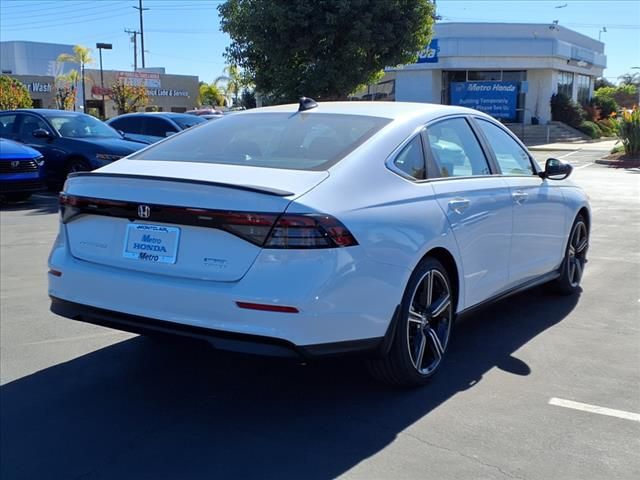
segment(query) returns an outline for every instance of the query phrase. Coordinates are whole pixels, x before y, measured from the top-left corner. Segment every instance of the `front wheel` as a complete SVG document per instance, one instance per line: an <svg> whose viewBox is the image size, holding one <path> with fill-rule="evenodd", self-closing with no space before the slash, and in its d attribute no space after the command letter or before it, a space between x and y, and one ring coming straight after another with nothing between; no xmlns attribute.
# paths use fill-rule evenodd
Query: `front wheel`
<svg viewBox="0 0 640 480"><path fill-rule="evenodd" d="M426 383L442 363L450 337L454 313L454 301L448 273L441 263L434 258L426 257L418 266L411 277L404 294L394 338L389 354L381 359L369 360L369 370L374 377L387 383L402 386L420 386Z"/></svg>
<svg viewBox="0 0 640 480"><path fill-rule="evenodd" d="M586 262L586 258L588 247L588 229L585 221L583 215L578 215L573 224L568 240L564 259L561 268L561 275L554 283L555 289L559 294L570 295L578 291L582 278Z"/></svg>
<svg viewBox="0 0 640 480"><path fill-rule="evenodd" d="M67 170L68 175L72 173L90 171L91 167L86 160L82 159L73 159L68 163Z"/></svg>

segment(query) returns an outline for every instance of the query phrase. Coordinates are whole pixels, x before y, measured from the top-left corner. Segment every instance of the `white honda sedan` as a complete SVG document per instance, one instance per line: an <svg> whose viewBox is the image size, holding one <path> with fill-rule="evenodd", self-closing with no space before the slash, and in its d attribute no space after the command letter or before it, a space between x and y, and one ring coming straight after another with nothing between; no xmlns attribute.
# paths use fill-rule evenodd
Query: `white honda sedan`
<svg viewBox="0 0 640 480"><path fill-rule="evenodd" d="M490 117L474 110L440 105L378 102L319 103L303 98L299 104L258 109L240 113L180 133L96 171L71 174L60 197L61 226L49 259L49 290L53 312L64 317L139 333L173 333L207 340L217 348L271 355L297 355L307 358L358 352L367 356L372 374L392 384L421 385L437 370L445 355L455 317L469 310L528 287L548 282L565 295L578 290L586 259L591 214L586 194L567 179L571 166L550 158L542 171L525 148L507 129Z"/></svg>

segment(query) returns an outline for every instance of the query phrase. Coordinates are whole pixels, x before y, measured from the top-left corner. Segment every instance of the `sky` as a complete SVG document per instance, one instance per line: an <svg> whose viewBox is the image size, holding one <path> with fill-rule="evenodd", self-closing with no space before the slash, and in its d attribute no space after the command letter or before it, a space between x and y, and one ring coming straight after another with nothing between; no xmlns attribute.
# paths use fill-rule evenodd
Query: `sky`
<svg viewBox="0 0 640 480"><path fill-rule="evenodd" d="M437 0L437 12L442 18L441 22L484 22L551 23L556 19L563 26L597 39L599 34L604 43L608 66L603 75L614 83L621 74L640 72L631 68L640 66L640 0L626 0ZM21 40L69 44L81 44L95 49L96 42L113 43L113 51L103 51L103 69L133 70L133 44L125 29L139 30L138 0L0 0L0 41ZM166 73L196 75L202 80L210 82L222 74L225 63L223 53L230 40L226 34L220 31L217 7L222 0L143 0L144 11L145 57L147 67L166 67Z"/></svg>

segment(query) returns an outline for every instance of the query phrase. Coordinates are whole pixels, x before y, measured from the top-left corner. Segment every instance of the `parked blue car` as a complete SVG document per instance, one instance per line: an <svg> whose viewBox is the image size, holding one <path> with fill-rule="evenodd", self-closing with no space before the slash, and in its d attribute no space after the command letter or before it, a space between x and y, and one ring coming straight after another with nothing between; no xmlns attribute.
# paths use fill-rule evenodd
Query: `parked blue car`
<svg viewBox="0 0 640 480"><path fill-rule="evenodd" d="M0 111L0 137L23 143L39 151L45 159L44 174L47 185L52 188L59 188L70 172L93 170L119 159L144 147L142 143L127 140L118 132L95 117L77 112L42 109L26 109L22 110Z"/></svg>
<svg viewBox="0 0 640 480"><path fill-rule="evenodd" d="M136 113L124 114L109 120L106 123L116 130L123 132L127 138L147 144L151 144L191 127L205 123L207 119L202 117L184 113L166 112L140 112Z"/></svg>
<svg viewBox="0 0 640 480"><path fill-rule="evenodd" d="M0 198L3 200L25 200L29 198L32 193L44 189L44 184L41 176L42 168L44 161L42 155L37 151L24 145L6 139L0 138Z"/></svg>

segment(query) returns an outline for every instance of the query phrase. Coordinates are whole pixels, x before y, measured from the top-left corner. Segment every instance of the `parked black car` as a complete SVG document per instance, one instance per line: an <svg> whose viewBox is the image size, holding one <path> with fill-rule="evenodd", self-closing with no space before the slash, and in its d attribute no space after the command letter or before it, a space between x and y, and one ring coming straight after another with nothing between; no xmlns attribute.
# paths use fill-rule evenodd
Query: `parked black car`
<svg viewBox="0 0 640 480"><path fill-rule="evenodd" d="M20 142L38 150L44 157L44 179L48 186L57 188L62 184L70 172L93 170L119 159L144 147L143 143L126 140L120 133L94 117L78 112L42 109L25 109L21 110L0 111L0 137Z"/></svg>
<svg viewBox="0 0 640 480"><path fill-rule="evenodd" d="M107 121L108 124L115 129L124 133L128 138L148 144L151 144L176 133L199 124L206 123L206 119L193 115L180 113L166 112L143 112L120 115Z"/></svg>

